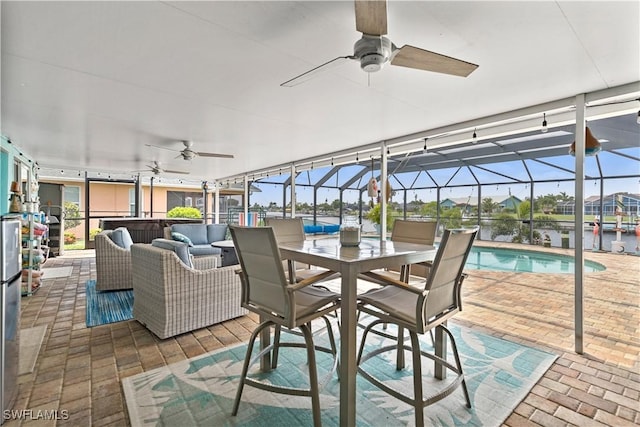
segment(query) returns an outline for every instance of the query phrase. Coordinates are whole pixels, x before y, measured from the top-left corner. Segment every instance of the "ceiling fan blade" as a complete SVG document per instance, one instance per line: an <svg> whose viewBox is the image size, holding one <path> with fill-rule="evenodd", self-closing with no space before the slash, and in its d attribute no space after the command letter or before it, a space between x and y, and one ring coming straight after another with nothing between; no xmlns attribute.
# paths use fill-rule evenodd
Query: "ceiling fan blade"
<svg viewBox="0 0 640 427"><path fill-rule="evenodd" d="M367 35L381 36L387 34L387 2L378 0L355 0L356 30Z"/></svg>
<svg viewBox="0 0 640 427"><path fill-rule="evenodd" d="M405 45L393 53L391 64L405 67L458 76L466 77L478 67L478 65L457 59L444 55L432 52L408 45Z"/></svg>
<svg viewBox="0 0 640 427"><path fill-rule="evenodd" d="M342 64L347 59L357 59L353 56L339 56L316 67L280 84L281 87L291 87L296 86L309 80L316 76L320 71L325 71L329 69Z"/></svg>
<svg viewBox="0 0 640 427"><path fill-rule="evenodd" d="M186 171L179 171L173 170L161 169L160 172L168 173L181 174L190 174L190 172Z"/></svg>
<svg viewBox="0 0 640 427"><path fill-rule="evenodd" d="M163 149L176 152L181 150L178 150L170 148L159 146L154 145L150 144L144 144L147 146L156 148Z"/></svg>
<svg viewBox="0 0 640 427"><path fill-rule="evenodd" d="M230 154L209 153L203 152L196 152L197 155L203 157L207 157L226 158L234 158L234 156Z"/></svg>

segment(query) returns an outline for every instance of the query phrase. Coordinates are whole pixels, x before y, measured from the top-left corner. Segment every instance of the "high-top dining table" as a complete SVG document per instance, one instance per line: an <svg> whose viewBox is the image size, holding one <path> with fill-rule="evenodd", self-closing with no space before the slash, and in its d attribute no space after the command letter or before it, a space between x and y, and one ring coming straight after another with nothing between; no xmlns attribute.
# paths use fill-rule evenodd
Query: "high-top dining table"
<svg viewBox="0 0 640 427"><path fill-rule="evenodd" d="M356 357L357 347L356 338L357 316L357 274L382 268L400 268L406 265L433 260L437 249L433 246L400 242L382 241L375 239L363 239L359 246L341 246L338 238L329 238L279 244L280 251L283 258L329 269L341 273L341 300L340 391L340 425L347 427L356 426L356 378L357 372Z"/></svg>

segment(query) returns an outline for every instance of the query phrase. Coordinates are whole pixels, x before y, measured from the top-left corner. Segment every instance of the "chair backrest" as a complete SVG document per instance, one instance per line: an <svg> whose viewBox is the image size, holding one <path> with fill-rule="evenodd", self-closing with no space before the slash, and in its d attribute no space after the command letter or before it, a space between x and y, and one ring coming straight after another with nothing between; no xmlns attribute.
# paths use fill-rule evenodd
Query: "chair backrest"
<svg viewBox="0 0 640 427"><path fill-rule="evenodd" d="M272 228L278 242L281 243L285 243L305 240L304 226L302 218L277 218L269 217L265 219L265 225Z"/></svg>
<svg viewBox="0 0 640 427"><path fill-rule="evenodd" d="M442 317L459 311L461 305L460 296L460 288L463 276L463 270L468 256L477 234L478 229L468 229L464 230L445 230L430 272L425 285L425 292L419 300L417 309L418 313L422 313L423 326L434 322Z"/></svg>
<svg viewBox="0 0 640 427"><path fill-rule="evenodd" d="M250 310L267 317L275 317L287 319L291 319L293 303L290 295L287 291L287 282L277 242L272 227L256 227L230 226L230 231L242 271L241 276L243 285L242 306Z"/></svg>
<svg viewBox="0 0 640 427"><path fill-rule="evenodd" d="M305 240L304 226L302 218L298 217L294 218L276 218L270 217L265 219L265 225L271 227L272 227L278 243L283 243L296 242ZM308 265L295 262L292 267L295 269L302 269L309 268ZM285 268L288 268L287 261L283 261Z"/></svg>
<svg viewBox="0 0 640 427"><path fill-rule="evenodd" d="M396 219L393 225L391 237L391 241L422 244L429 245L433 245L435 240L437 225L437 221L418 221L412 220ZM414 276L427 277L430 268L423 265L413 265L411 268L411 274ZM394 268L389 268L393 271L399 271Z"/></svg>
<svg viewBox="0 0 640 427"><path fill-rule="evenodd" d="M437 221L419 221L396 219L394 222L391 235L391 240L400 242L415 243L429 245L434 245L437 226Z"/></svg>

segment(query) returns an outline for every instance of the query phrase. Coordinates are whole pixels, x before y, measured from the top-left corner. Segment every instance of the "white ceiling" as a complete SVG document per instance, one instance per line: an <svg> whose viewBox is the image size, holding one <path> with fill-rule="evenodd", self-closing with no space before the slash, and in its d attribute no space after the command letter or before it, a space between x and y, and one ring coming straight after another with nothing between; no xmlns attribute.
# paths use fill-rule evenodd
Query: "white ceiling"
<svg viewBox="0 0 640 427"><path fill-rule="evenodd" d="M473 2L390 1L388 8L389 38L397 45L410 44L480 65L467 79L388 65L368 78L354 60L317 75L314 79L289 89L279 84L335 57L353 54L353 44L358 38L352 1L162 2L24 2L2 1L1 132L43 166L127 172L142 169L153 160L159 160L166 169L191 170L191 176L210 180L254 170L606 88L640 81L640 2L587 1ZM183 139L194 140L194 150L234 154L234 159L197 158L189 162L174 158L178 153L145 146L149 144L181 150Z"/></svg>

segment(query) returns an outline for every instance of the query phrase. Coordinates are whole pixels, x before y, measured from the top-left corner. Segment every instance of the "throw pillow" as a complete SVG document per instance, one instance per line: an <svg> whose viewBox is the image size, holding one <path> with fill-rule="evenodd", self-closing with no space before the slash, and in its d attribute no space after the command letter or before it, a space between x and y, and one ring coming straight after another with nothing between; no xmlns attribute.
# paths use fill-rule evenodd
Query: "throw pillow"
<svg viewBox="0 0 640 427"><path fill-rule="evenodd" d="M109 236L114 243L118 246L125 249L129 250L133 242L129 232L126 227L119 227L111 232Z"/></svg>
<svg viewBox="0 0 640 427"><path fill-rule="evenodd" d="M173 240L182 242L187 244L191 247L195 246L194 245L189 237L181 233L175 232L171 232L171 236Z"/></svg>

